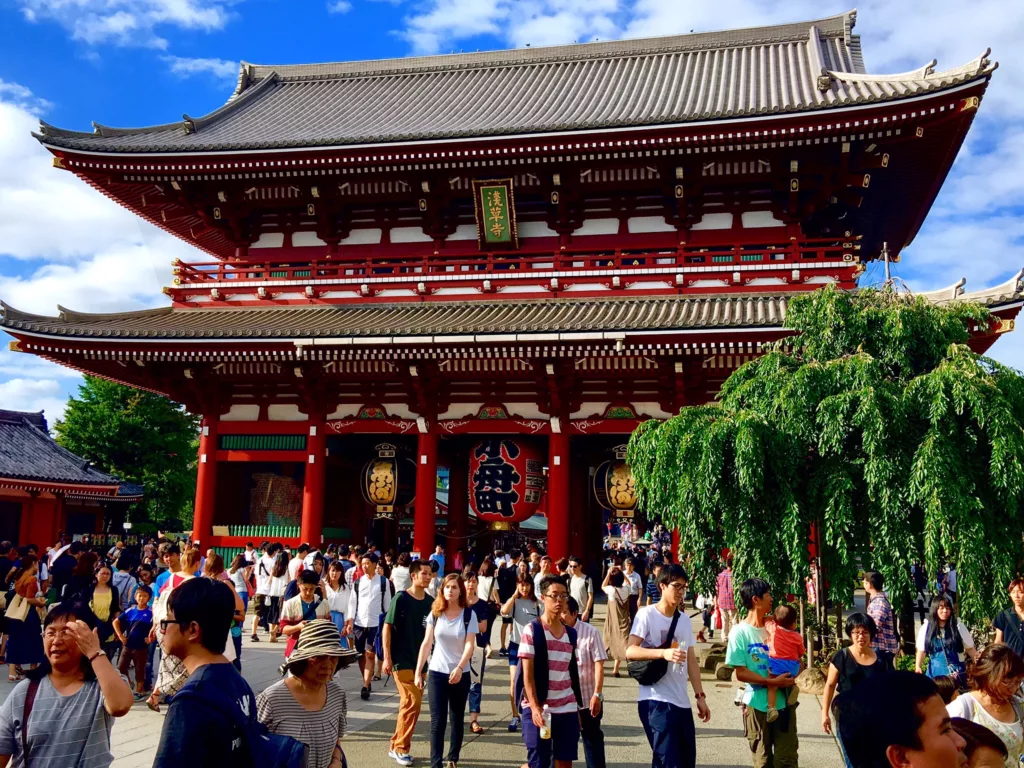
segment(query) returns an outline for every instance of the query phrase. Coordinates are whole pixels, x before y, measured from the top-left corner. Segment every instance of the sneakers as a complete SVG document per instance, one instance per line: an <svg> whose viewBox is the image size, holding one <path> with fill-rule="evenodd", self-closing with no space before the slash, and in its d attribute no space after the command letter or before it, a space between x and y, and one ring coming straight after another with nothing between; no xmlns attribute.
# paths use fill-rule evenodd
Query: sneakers
<svg viewBox="0 0 1024 768"><path fill-rule="evenodd" d="M520 718L514 717L510 722L508 726L508 732L516 732L520 725Z"/></svg>
<svg viewBox="0 0 1024 768"><path fill-rule="evenodd" d="M779 716L777 709L773 707L769 707L766 714L766 722L769 723L775 722Z"/></svg>
<svg viewBox="0 0 1024 768"><path fill-rule="evenodd" d="M360 694L360 698L365 701L370 699L370 687L365 686L361 688Z"/></svg>
<svg viewBox="0 0 1024 768"><path fill-rule="evenodd" d="M508 652L507 648L503 647L499 650L499 657L508 657Z"/></svg>
<svg viewBox="0 0 1024 768"><path fill-rule="evenodd" d="M410 754L406 753L401 753L394 750L388 751L388 757L396 761L400 766L413 766L413 760Z"/></svg>
<svg viewBox="0 0 1024 768"><path fill-rule="evenodd" d="M492 656L493 650L489 645L486 648L485 653L485 657L489 660Z"/></svg>

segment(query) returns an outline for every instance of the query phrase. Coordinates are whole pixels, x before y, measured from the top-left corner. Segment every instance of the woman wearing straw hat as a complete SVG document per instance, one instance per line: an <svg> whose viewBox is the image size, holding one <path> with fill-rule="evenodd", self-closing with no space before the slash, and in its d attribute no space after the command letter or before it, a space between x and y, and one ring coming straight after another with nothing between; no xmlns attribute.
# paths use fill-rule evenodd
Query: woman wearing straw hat
<svg viewBox="0 0 1024 768"><path fill-rule="evenodd" d="M342 768L344 756L340 743L347 726L347 701L345 691L333 678L339 665L346 666L356 660L358 655L353 651L341 648L339 629L328 619L316 619L306 623L290 656L281 668L282 674L291 673L285 679L266 688L257 698L257 717L272 733L293 737L307 746L307 768Z"/></svg>

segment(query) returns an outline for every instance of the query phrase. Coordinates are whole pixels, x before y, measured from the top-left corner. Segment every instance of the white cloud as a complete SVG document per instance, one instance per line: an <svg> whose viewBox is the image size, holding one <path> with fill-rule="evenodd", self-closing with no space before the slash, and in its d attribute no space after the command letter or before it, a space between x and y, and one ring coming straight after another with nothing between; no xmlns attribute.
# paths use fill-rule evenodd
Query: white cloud
<svg viewBox="0 0 1024 768"><path fill-rule="evenodd" d="M168 44L157 30L162 27L172 27L210 31L224 28L229 18L228 7L232 0L17 0L24 16L30 22L53 21L64 27L73 38L90 45L109 43L121 46L137 46L166 49Z"/></svg>
<svg viewBox="0 0 1024 768"><path fill-rule="evenodd" d="M0 407L6 410L33 412L43 410L50 426L63 415L67 399L62 397L60 384L54 380L13 378L0 383Z"/></svg>
<svg viewBox="0 0 1024 768"><path fill-rule="evenodd" d="M352 3L347 0L334 0L326 5L329 13L336 14L344 14L349 12L353 8Z"/></svg>
<svg viewBox="0 0 1024 768"><path fill-rule="evenodd" d="M51 167L51 156L30 134L39 119L30 111L42 104L29 90L11 83L0 89L0 211L0 298L20 310L55 316L57 304L85 312L120 311L166 304L161 288L170 282L170 261L175 258L207 260L204 254L131 214L66 171ZM44 408L51 424L62 413L66 397L80 380L80 374L32 355L8 352L5 343L0 350L0 408L35 411Z"/></svg>
<svg viewBox="0 0 1024 768"><path fill-rule="evenodd" d="M8 102L34 115L44 112L52 106L47 100L37 97L27 88L19 84L4 81L0 78L0 100Z"/></svg>
<svg viewBox="0 0 1024 768"><path fill-rule="evenodd" d="M209 75L219 79L236 80L239 70L239 62L216 58L187 58L170 55L162 57L169 65L172 73L185 78L200 75Z"/></svg>

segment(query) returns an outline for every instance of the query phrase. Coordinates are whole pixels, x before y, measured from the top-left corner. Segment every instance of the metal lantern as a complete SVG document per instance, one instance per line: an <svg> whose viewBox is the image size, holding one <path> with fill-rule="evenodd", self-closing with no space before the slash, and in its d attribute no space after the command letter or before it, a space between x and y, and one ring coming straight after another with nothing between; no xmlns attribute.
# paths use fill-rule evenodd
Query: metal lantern
<svg viewBox="0 0 1024 768"><path fill-rule="evenodd" d="M385 443L376 446L377 457L368 462L363 468L361 488L364 500L376 509L375 519L395 519L396 508L403 508L412 502L414 497L416 466L411 459L397 456L396 446Z"/></svg>
<svg viewBox="0 0 1024 768"><path fill-rule="evenodd" d="M633 521L637 503L634 480L631 469L625 460L626 446L620 445L613 449L616 458L604 462L597 468L593 481L594 498L600 506L610 511L616 521Z"/></svg>
<svg viewBox="0 0 1024 768"><path fill-rule="evenodd" d="M520 438L502 437L482 440L472 448L469 458L469 503L478 518L488 523L496 530L508 530L508 524L529 519L538 507L545 485L543 470L543 455L535 442Z"/></svg>

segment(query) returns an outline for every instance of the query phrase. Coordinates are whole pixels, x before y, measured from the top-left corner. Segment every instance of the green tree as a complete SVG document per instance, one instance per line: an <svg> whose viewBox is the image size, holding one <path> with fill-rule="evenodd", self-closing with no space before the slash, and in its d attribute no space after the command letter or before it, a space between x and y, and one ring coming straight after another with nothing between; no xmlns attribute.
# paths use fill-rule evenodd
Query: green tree
<svg viewBox="0 0 1024 768"><path fill-rule="evenodd" d="M130 482L144 485L144 502L130 513L131 518L153 524L159 528L176 528L190 524L196 472L195 462L199 420L177 404L160 395L145 392L88 375L75 396L70 398L63 419L57 421L54 427L60 445L95 464L99 468Z"/></svg>
<svg viewBox="0 0 1024 768"><path fill-rule="evenodd" d="M721 548L731 549L737 579L760 575L780 589L800 593L809 568L808 536L813 526L820 530L821 554L832 598L850 606L858 566L880 570L896 606L911 597L910 564L923 555L930 574L947 558L958 566L961 612L974 624L1003 607L1006 585L1024 558L1022 499L1024 495L1024 382L1019 373L969 350L970 327L990 323L987 309L963 302L940 306L890 290L867 290L851 293L827 289L791 300L785 325L797 333L730 375L715 403L683 408L679 415L664 422L647 421L631 437L628 455L642 508L648 515L680 530L681 547L690 559L696 586L704 592L711 590Z"/></svg>

